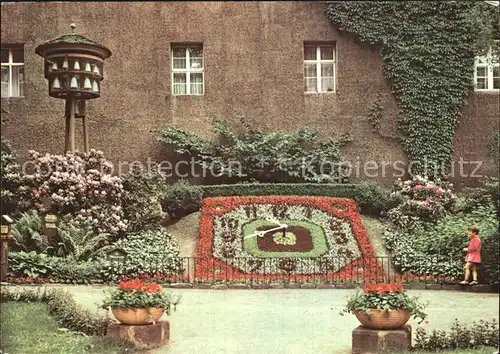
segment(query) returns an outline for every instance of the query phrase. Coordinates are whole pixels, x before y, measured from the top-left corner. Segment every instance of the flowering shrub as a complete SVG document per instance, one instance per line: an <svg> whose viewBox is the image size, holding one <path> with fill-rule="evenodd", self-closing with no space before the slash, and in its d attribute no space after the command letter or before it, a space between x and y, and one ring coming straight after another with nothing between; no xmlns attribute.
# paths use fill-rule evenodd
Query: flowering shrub
<svg viewBox="0 0 500 354"><path fill-rule="evenodd" d="M102 152L93 149L88 153L74 152L68 152L64 155L54 155L46 154L42 156L38 152L31 150L29 161L33 167L33 173L26 176L28 188L31 193L33 206L38 210L43 212L48 211L61 215L71 214L78 220L89 224L99 233L106 232L113 234L126 230L127 222L123 217L121 201L123 190L121 178L111 176L113 165L105 159ZM50 200L50 207L45 201Z"/></svg>
<svg viewBox="0 0 500 354"><path fill-rule="evenodd" d="M21 200L23 182L23 178L20 167L17 163L14 154L8 141L2 138L0 150L0 182L1 186L0 191L0 196L2 203L2 213L12 215L20 206L19 204Z"/></svg>
<svg viewBox="0 0 500 354"><path fill-rule="evenodd" d="M403 228L410 226L412 222L420 220L425 221L435 221L454 210L457 198L452 191L453 184L438 180L434 181L430 181L427 177L416 176L411 180L403 181L399 179L394 183L392 195L403 198L403 203L395 208L391 209L388 213L389 219L397 226Z"/></svg>
<svg viewBox="0 0 500 354"><path fill-rule="evenodd" d="M328 279L350 279L369 276L378 270L373 249L362 224L354 201L347 199L311 197L296 197L274 196L272 197L238 197L206 198L203 203L200 227L200 240L197 252L195 276L199 279L220 279L285 280L292 274L297 281L312 281L318 276ZM309 227L312 245L309 251L303 249L292 252L271 251L258 254L247 246L255 241L250 241L245 229L254 222L270 217L302 225L306 220L322 232L316 235L314 228ZM287 242L292 242L288 236Z"/></svg>
<svg viewBox="0 0 500 354"><path fill-rule="evenodd" d="M134 309L139 308L146 308L153 307L165 309L166 313L170 314L171 307L177 305L178 299L173 302L169 294L164 293L162 287L156 283L153 282L148 284L143 281L138 279L128 281L120 282L118 289L113 289L102 303L102 308L109 309L109 307Z"/></svg>
<svg viewBox="0 0 500 354"><path fill-rule="evenodd" d="M427 316L424 311L427 304L421 303L417 297L410 297L404 292L402 284L397 284L393 282L386 283L365 282L363 290L358 292L348 299L346 308L339 314L359 312L369 315L371 309L375 309L388 311L400 309L408 311L412 314L414 319L420 319L419 323L425 320Z"/></svg>

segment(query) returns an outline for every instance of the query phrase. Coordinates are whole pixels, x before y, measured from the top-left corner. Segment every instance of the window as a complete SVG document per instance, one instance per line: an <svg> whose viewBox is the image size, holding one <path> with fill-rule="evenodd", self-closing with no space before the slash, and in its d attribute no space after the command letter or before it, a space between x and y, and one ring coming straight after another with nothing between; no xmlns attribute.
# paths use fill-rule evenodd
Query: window
<svg viewBox="0 0 500 354"><path fill-rule="evenodd" d="M498 45L500 42L498 42L483 56L477 56L475 59L474 82L476 91L495 91L500 89L500 75L499 54Z"/></svg>
<svg viewBox="0 0 500 354"><path fill-rule="evenodd" d="M172 44L172 91L173 95L204 95L204 71L203 48L202 44L196 44L180 45Z"/></svg>
<svg viewBox="0 0 500 354"><path fill-rule="evenodd" d="M24 96L24 50L22 45L6 45L2 44L1 53L1 97L20 97Z"/></svg>
<svg viewBox="0 0 500 354"><path fill-rule="evenodd" d="M326 44L304 44L304 86L305 92L335 92L335 45L332 43Z"/></svg>

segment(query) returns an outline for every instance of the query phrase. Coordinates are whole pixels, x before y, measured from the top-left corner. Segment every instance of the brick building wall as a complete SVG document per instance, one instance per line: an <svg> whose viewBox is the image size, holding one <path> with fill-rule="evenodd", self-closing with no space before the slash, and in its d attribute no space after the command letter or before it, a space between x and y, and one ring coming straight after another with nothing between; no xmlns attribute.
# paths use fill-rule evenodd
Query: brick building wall
<svg viewBox="0 0 500 354"><path fill-rule="evenodd" d="M212 118L221 118L236 122L238 114L270 130L293 131L304 127L318 131L325 138L349 134L353 140L344 150L352 162L373 161L391 163L405 160L405 155L398 141L385 137L396 134L396 103L390 92L390 84L384 78L381 59L373 48L359 43L351 36L335 29L324 14L325 2L247 2L69 3L18 3L2 5L1 43L23 43L25 56L25 98L2 99L2 136L10 139L23 159L29 149L62 154L64 146L64 102L48 96L47 83L43 74L43 59L33 52L39 44L69 32L69 23L77 23L77 32L111 49L113 54L106 62L101 98L90 101L87 107L90 126L90 146L102 150L111 161L163 160L169 157L150 131L172 125L209 137ZM456 133L454 159L483 160L482 173L495 173L495 165L486 155L486 141L498 127L498 94L484 94L474 93L465 109L465 116ZM203 42L205 94L201 96L172 96L170 46L171 42ZM304 43L308 41L334 41L337 49L336 80L337 92L305 95L303 80ZM367 116L379 93L383 99L384 111L380 133L373 132ZM374 179L387 184L392 183L391 168L386 168L385 177L380 174Z"/></svg>

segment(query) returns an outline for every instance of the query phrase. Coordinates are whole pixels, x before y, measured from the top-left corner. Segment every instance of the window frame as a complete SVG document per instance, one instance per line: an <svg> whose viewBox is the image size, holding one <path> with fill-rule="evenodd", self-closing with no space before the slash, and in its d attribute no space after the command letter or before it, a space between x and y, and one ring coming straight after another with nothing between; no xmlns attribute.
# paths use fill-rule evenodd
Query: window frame
<svg viewBox="0 0 500 354"><path fill-rule="evenodd" d="M172 71L171 78L171 94L174 96L203 96L205 93L205 60L203 43L171 43L171 67ZM190 57L189 48L201 47L202 51L202 64L201 68L190 68ZM174 80L174 75L179 73L186 74L186 93L176 94L174 90L175 85ZM192 73L198 73L202 74L202 89L203 93L191 93L191 84L190 77ZM185 51L185 68L174 68L174 49L184 49Z"/></svg>
<svg viewBox="0 0 500 354"><path fill-rule="evenodd" d="M25 62L13 62L13 50L22 50L23 58L24 60L24 45L2 44L1 49L8 51L9 61L7 62L0 62L0 67L3 67L7 66L8 70L8 95L0 98L24 98L24 87L25 79L24 81L25 67ZM23 96L19 95L15 96L13 94L13 67L22 67L24 72L23 73L23 80L21 81L18 76L17 86L18 84L18 92L20 91L19 87L22 82L23 86Z"/></svg>
<svg viewBox="0 0 500 354"><path fill-rule="evenodd" d="M500 82L500 60L493 62L493 46L496 46L500 56L500 50L498 50L498 46L500 45L500 41L496 40L492 46L488 50L487 54L480 56L476 56L474 62L474 75L473 79L474 89L475 92L500 92L500 88L494 88L494 75L493 77L494 68L499 68L499 75L498 77ZM478 88L478 78L486 79L486 88ZM486 68L486 76L477 76L477 68ZM479 63L479 58L483 58L486 63Z"/></svg>
<svg viewBox="0 0 500 354"><path fill-rule="evenodd" d="M304 42L303 49L303 80L302 84L304 85L304 80L312 78L316 78L316 91L306 91L304 87L304 94L329 94L337 92L337 85L336 81L337 77L336 73L337 69L337 57L336 42ZM306 77L304 71L304 64L314 64L316 67L316 77ZM333 76L331 77L327 76L323 77L321 73L322 64L333 64ZM331 47L333 52L332 59L321 59L321 47ZM316 60L306 60L305 57L306 47L315 47L316 51ZM322 85L322 78L333 78L333 90L331 91L323 90Z"/></svg>

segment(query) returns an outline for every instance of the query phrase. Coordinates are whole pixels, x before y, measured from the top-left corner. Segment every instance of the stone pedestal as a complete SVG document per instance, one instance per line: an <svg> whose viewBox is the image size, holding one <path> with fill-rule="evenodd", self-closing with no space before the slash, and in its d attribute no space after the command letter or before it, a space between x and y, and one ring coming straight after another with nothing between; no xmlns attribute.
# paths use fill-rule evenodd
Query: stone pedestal
<svg viewBox="0 0 500 354"><path fill-rule="evenodd" d="M137 349L143 350L147 350L165 346L169 340L169 331L170 327L168 321L161 321L154 324L142 325L134 325L114 324L108 325L106 336L111 339L129 342L131 344Z"/></svg>
<svg viewBox="0 0 500 354"><path fill-rule="evenodd" d="M408 325L400 329L390 330L375 330L360 326L353 330L352 335L352 354L374 354L392 352L397 352L411 349L411 327Z"/></svg>

